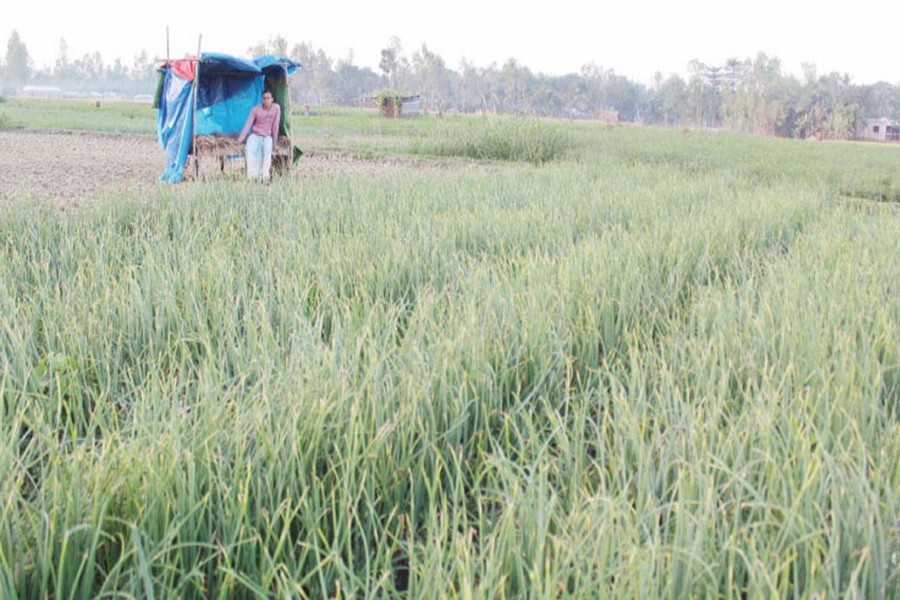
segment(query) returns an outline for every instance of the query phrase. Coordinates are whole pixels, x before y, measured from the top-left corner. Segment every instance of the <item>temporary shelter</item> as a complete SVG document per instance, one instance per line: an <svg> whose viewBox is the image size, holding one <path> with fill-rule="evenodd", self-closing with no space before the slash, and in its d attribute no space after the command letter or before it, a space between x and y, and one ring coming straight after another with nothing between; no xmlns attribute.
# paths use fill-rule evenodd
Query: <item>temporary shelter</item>
<svg viewBox="0 0 900 600"><path fill-rule="evenodd" d="M158 140L166 154L166 168L160 180L176 183L182 180L189 155L194 155L196 166L199 155L206 153L222 158L242 153L234 134L239 134L252 108L259 103L264 89L270 90L281 109L282 120L279 134L285 142L273 150L273 160L279 159L288 164L298 159L302 153L294 144L290 122L291 104L287 77L301 66L285 57L265 55L248 60L218 53L202 53L199 58L168 61L160 68L155 103L158 112L157 119Z"/></svg>

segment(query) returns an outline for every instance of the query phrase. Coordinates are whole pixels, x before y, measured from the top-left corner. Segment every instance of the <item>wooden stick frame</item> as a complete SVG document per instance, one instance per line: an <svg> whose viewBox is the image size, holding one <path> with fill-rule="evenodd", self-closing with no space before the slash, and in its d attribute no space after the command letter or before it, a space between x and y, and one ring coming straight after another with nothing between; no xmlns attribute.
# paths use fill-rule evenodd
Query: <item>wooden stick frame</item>
<svg viewBox="0 0 900 600"><path fill-rule="evenodd" d="M194 160L195 174L195 178L199 178L199 157L197 153L196 140L196 122L197 104L199 92L199 79L200 75L202 34L200 34L198 41L197 55L196 60L196 67L194 75L193 90L192 125L192 152Z"/></svg>

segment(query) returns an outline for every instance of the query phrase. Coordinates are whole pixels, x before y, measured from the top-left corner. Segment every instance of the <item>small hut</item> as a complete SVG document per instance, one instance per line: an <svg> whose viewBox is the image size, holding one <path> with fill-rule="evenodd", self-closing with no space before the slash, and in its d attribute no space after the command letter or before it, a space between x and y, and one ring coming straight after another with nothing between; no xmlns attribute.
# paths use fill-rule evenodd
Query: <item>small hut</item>
<svg viewBox="0 0 900 600"><path fill-rule="evenodd" d="M160 69L154 105L158 111L158 139L166 155L166 168L160 180L176 183L182 180L189 155L193 156L195 169L198 174L200 155L216 157L224 167L225 159L243 155L243 146L236 140L252 108L259 103L263 91L269 89L282 109L278 148L273 148L273 164L287 166L297 161L302 153L295 143L290 119L291 105L288 78L300 65L285 57L266 55L247 60L218 53L202 53L200 57L166 62Z"/></svg>
<svg viewBox="0 0 900 600"><path fill-rule="evenodd" d="M394 90L385 89L380 91L368 99L374 102L376 107L382 115L388 118L396 118L417 116L420 115L422 110L419 95L404 95Z"/></svg>

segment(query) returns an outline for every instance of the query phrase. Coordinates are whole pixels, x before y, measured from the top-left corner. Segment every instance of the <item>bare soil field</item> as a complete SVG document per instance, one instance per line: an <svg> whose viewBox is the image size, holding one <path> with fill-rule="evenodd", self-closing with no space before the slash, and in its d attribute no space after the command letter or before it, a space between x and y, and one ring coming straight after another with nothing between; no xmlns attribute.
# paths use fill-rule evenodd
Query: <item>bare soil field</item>
<svg viewBox="0 0 900 600"><path fill-rule="evenodd" d="M164 166L164 156L153 137L144 136L73 132L55 132L31 130L0 131L0 200L15 198L49 199L61 204L90 201L116 190L128 189L136 193L155 186Z"/></svg>
<svg viewBox="0 0 900 600"><path fill-rule="evenodd" d="M125 192L135 196L150 192L161 184L157 182L164 169L164 155L155 138L151 136L23 129L0 131L0 202L16 199L50 200L61 207L90 202L109 194ZM300 179L348 173L371 176L392 173L398 169L411 167L448 168L448 163L402 157L372 158L363 159L339 154L317 154L307 151L289 177ZM220 171L217 159L203 158L200 163L200 178L238 178L242 177L243 161L239 160L227 166L224 174ZM190 163L185 173L190 177L195 172Z"/></svg>

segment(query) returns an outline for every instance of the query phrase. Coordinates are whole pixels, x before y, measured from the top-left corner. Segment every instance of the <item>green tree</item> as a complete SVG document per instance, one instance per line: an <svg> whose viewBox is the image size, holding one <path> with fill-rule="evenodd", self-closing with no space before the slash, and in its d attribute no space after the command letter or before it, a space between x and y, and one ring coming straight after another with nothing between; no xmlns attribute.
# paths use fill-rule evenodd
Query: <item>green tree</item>
<svg viewBox="0 0 900 600"><path fill-rule="evenodd" d="M860 103L862 112L864 117L873 118L886 117L895 119L900 118L900 87L894 86L884 82L880 82L875 84L863 87L860 91Z"/></svg>
<svg viewBox="0 0 900 600"><path fill-rule="evenodd" d="M727 85L723 100L723 120L726 126L736 130L758 135L773 135L783 130L784 124L788 118L791 101L790 82L782 73L780 60L760 52L754 60L741 63L733 59L726 62L726 75Z"/></svg>
<svg viewBox="0 0 900 600"><path fill-rule="evenodd" d="M389 87L394 88L395 84L395 73L397 65L397 58L395 52L390 48L381 49L381 58L378 66L388 79Z"/></svg>
<svg viewBox="0 0 900 600"><path fill-rule="evenodd" d="M662 75L657 73L654 84L653 98L651 104L650 115L653 120L666 125L673 125L678 126L686 124L689 113L689 102L687 85L681 77L675 74L670 75L667 79L663 80Z"/></svg>
<svg viewBox="0 0 900 600"><path fill-rule="evenodd" d="M849 76L834 73L816 78L814 69L806 69L806 83L797 95L793 109L791 134L795 137L836 140L852 138L865 116L864 111L860 104L860 90L851 84Z"/></svg>
<svg viewBox="0 0 900 600"><path fill-rule="evenodd" d="M338 86L337 76L333 67L333 60L321 49L316 49L308 42L295 44L290 53L290 58L303 65L303 69L292 77L291 84L293 98L312 106L316 106L336 102L338 98Z"/></svg>
<svg viewBox="0 0 900 600"><path fill-rule="evenodd" d="M288 52L288 41L280 35L274 37L270 37L268 41L264 43L260 42L248 48L248 54L251 56L257 56L267 54L272 54L278 56L287 56Z"/></svg>
<svg viewBox="0 0 900 600"><path fill-rule="evenodd" d="M95 82L103 79L105 74L105 68L103 59L99 52L95 52L92 54L84 54L81 59L76 59L72 66L76 77L84 81L91 81Z"/></svg>
<svg viewBox="0 0 900 600"><path fill-rule="evenodd" d="M464 57L460 60L459 70L460 74L459 83L457 91L458 103L458 109L463 112L472 112L476 105L476 99L478 96L479 80L477 70L472 63Z"/></svg>
<svg viewBox="0 0 900 600"><path fill-rule="evenodd" d="M426 109L431 108L436 109L440 114L443 110L444 104L449 95L449 80L444 59L428 49L427 45L423 44L420 50L416 51L412 58L413 70L425 102Z"/></svg>
<svg viewBox="0 0 900 600"><path fill-rule="evenodd" d="M156 67L153 61L150 60L146 50L142 50L141 53L135 55L133 63L131 67L131 74L132 78L138 81L154 81L156 74Z"/></svg>
<svg viewBox="0 0 900 600"><path fill-rule="evenodd" d="M31 71L30 65L30 61L26 45L21 40L18 32L14 30L8 40L6 58L6 75L8 79L14 87L19 87L25 84L29 80Z"/></svg>
<svg viewBox="0 0 900 600"><path fill-rule="evenodd" d="M716 127L720 125L720 115L722 104L722 91L724 67L704 64L698 60L694 60L689 63L690 78L688 84L688 92L692 125L703 127Z"/></svg>
<svg viewBox="0 0 900 600"><path fill-rule="evenodd" d="M621 120L633 120L637 114L640 91L638 86L623 76L617 75L614 70L601 67L592 62L582 66L579 80L577 84L584 90L584 106L579 108L586 113L592 114L599 110L615 110Z"/></svg>
<svg viewBox="0 0 900 600"><path fill-rule="evenodd" d="M395 89L398 84L398 75L403 65L402 46L399 36L392 36L388 47L381 50L381 58L379 63L379 67L388 79L390 88Z"/></svg>
<svg viewBox="0 0 900 600"><path fill-rule="evenodd" d="M57 59L53 71L54 77L64 80L69 78L72 76L71 69L71 64L68 57L68 46L65 38L61 38L59 44L59 49Z"/></svg>

